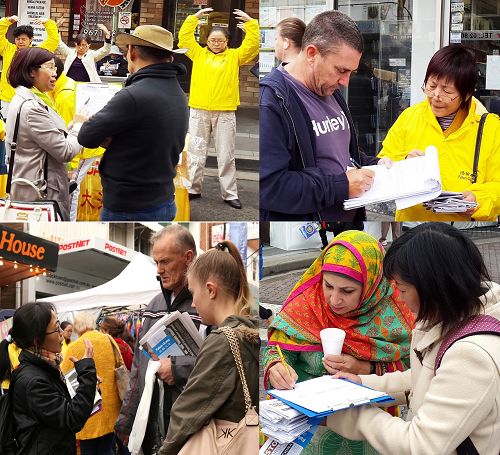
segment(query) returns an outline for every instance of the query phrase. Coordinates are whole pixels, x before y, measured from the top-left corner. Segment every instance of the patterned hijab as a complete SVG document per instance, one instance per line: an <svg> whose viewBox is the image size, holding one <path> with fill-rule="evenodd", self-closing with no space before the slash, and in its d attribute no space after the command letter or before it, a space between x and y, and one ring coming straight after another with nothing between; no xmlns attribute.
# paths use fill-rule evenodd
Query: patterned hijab
<svg viewBox="0 0 500 455"><path fill-rule="evenodd" d="M400 300L398 290L382 276L383 247L370 235L361 231L346 231L335 237L304 274L295 286L271 325L269 331L269 345L279 344L282 348L292 351L322 351L319 333L323 328L336 327L346 331L346 337L342 351L362 360L393 362L408 357L410 346L410 336L414 323L414 317L406 305ZM335 314L324 299L322 283L322 271L338 273L354 279L360 283L363 287L360 305L354 310L343 315Z"/></svg>

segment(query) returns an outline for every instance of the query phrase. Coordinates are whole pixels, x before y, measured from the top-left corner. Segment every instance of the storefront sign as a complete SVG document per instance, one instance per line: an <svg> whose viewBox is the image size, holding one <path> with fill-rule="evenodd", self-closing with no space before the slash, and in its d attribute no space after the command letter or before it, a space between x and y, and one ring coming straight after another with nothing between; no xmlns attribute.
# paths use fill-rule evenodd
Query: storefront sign
<svg viewBox="0 0 500 455"><path fill-rule="evenodd" d="M114 242L108 240L104 240L96 237L97 238L90 238L82 239L61 243L59 246L59 251L63 254L92 249L100 251L116 257L130 261L135 256L136 252Z"/></svg>
<svg viewBox="0 0 500 455"><path fill-rule="evenodd" d="M493 41L500 40L500 30L474 30L470 31L461 31L461 40L484 40Z"/></svg>
<svg viewBox="0 0 500 455"><path fill-rule="evenodd" d="M223 224L218 224L220 225L215 225L211 227L211 247L213 247L224 240L225 240L224 235L224 229L225 225Z"/></svg>
<svg viewBox="0 0 500 455"><path fill-rule="evenodd" d="M464 12L464 3L462 2L459 2L455 3L451 3L451 12Z"/></svg>
<svg viewBox="0 0 500 455"><path fill-rule="evenodd" d="M92 288L100 285L106 282L106 280L80 272L58 268L57 273L48 273L47 276L40 276L38 281L36 283L36 291L46 294L55 295L59 295L67 293L80 291Z"/></svg>
<svg viewBox="0 0 500 455"><path fill-rule="evenodd" d="M39 45L46 39L47 35L44 26L36 25L32 22L38 18L50 18L51 0L23 0L19 2L18 9L18 15L20 19L17 25L32 25L34 29L33 45Z"/></svg>
<svg viewBox="0 0 500 455"><path fill-rule="evenodd" d="M23 232L14 230L4 226L0 226L0 257L11 261L15 261L21 264L45 268L49 270L56 270L58 259L58 245L52 242L27 234Z"/></svg>

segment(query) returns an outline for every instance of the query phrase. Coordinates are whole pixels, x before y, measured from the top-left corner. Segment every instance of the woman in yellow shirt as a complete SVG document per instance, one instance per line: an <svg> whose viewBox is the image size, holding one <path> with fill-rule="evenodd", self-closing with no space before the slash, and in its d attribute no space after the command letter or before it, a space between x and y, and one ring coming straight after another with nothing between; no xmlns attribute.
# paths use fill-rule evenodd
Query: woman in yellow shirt
<svg viewBox="0 0 500 455"><path fill-rule="evenodd" d="M238 20L244 23L245 37L240 47L234 49L228 48L228 34L226 28L213 27L208 35L207 47L202 47L197 43L194 34L200 18L214 9L204 8L187 17L179 32L179 48L189 48L186 54L193 62L189 100L190 113L189 126L190 141L188 151L190 155L190 177L192 185L189 194L190 200L201 197L204 168L211 136L213 132L218 165L222 199L232 207L238 209L243 208L238 198L234 152L235 148L236 122L235 112L239 103L239 67L249 63L258 55L259 43L259 26L257 21L244 12L236 9L234 14Z"/></svg>
<svg viewBox="0 0 500 455"><path fill-rule="evenodd" d="M69 359L73 356L80 359L85 351L85 340L90 340L94 349L94 359L97 375L101 380L100 388L102 399L102 410L90 417L83 428L76 436L80 443L81 455L96 455L113 453L114 439L114 425L118 417L121 404L118 394L115 377L115 355L112 344L118 349L113 339L107 335L103 334L96 330L96 321L89 312L80 312L75 318L73 327L79 336L77 340L71 343L68 348L64 359L61 365L61 369L65 374L73 368L73 363Z"/></svg>
<svg viewBox="0 0 500 455"><path fill-rule="evenodd" d="M427 210L420 204L396 212L396 221L451 221L486 220L495 221L500 212L500 118L494 114L489 114L485 121L475 182L472 175L473 169L475 147L481 115L480 105L472 96L476 86L478 70L475 60L466 48L459 44L452 44L437 51L429 62L422 89L427 98L422 102L408 108L401 114L389 131L384 141L379 157L387 157L395 161L423 155L427 145L437 146L443 191L462 192L465 200L478 203L477 207L464 213L434 213Z"/></svg>

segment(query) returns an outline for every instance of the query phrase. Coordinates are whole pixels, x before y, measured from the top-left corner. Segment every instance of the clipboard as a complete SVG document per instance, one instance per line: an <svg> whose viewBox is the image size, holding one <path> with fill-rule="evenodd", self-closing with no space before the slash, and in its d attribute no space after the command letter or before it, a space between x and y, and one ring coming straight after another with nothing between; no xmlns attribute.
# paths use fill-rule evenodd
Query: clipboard
<svg viewBox="0 0 500 455"><path fill-rule="evenodd" d="M341 410L373 403L389 403L395 400L390 395L376 391L366 386L355 383L346 379L333 379L327 375L298 383L297 386L306 385L306 392L301 394L300 387L293 390L286 391L273 389L267 391L268 394L309 417L317 417L322 418ZM350 385L348 389L355 390L363 396L350 399L345 397L337 399L332 399L330 403L325 403L322 410L310 409L307 403L311 401L314 396L314 389L318 390L318 393L329 394L327 386L329 380L334 381L342 381ZM346 393L339 389L338 394Z"/></svg>

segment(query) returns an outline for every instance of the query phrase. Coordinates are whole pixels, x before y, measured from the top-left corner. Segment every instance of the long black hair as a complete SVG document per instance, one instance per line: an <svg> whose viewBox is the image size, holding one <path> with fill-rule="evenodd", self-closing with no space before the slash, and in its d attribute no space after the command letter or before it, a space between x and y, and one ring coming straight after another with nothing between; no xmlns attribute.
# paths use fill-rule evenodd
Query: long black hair
<svg viewBox="0 0 500 455"><path fill-rule="evenodd" d="M483 306L480 298L486 291L484 282L491 280L479 250L469 237L454 227L444 223L433 222L420 225L412 229L393 242L386 254L383 263L384 275L389 279L399 278L415 287L420 301L420 306L416 321L423 321L429 328L442 322L442 333L444 337L449 330L466 320L482 312Z"/></svg>
<svg viewBox="0 0 500 455"><path fill-rule="evenodd" d="M54 306L47 302L35 302L25 304L16 310L13 317L12 338L18 347L22 349L26 349L34 347L39 348L43 343L46 335L47 329L52 317L52 312L56 312Z"/></svg>

